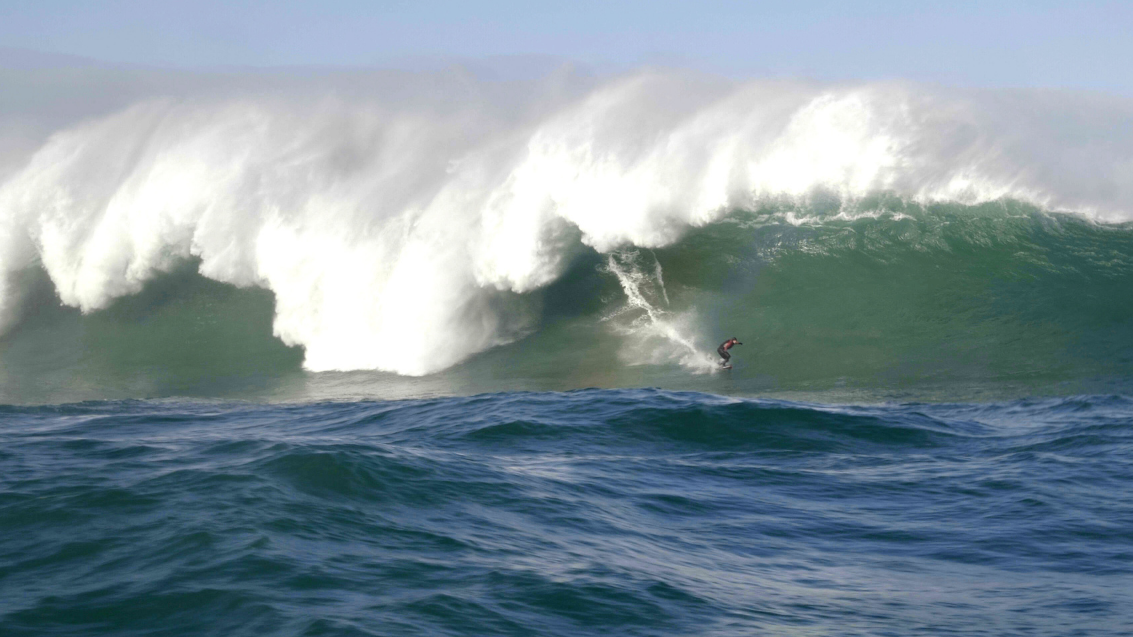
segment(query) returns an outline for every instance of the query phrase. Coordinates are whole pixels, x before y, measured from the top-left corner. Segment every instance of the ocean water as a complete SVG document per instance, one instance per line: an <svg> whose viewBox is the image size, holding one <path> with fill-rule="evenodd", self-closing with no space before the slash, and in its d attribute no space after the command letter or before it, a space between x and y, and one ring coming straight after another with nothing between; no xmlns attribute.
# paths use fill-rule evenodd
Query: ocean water
<svg viewBox="0 0 1133 637"><path fill-rule="evenodd" d="M1133 102L1091 94L1000 90L962 91L910 85L743 82L656 71L601 78L561 74L525 82L487 81L464 73L326 72L211 75L103 70L94 78L58 70L0 71L0 321L0 635L1129 635L1133 626L1133 282ZM733 370L718 369L715 345L736 335Z"/></svg>
<svg viewBox="0 0 1133 637"><path fill-rule="evenodd" d="M0 456L0 576L4 591L0 612L7 635L472 635L535 634L1126 635L1133 624L1133 506L1127 496L1133 483L1133 402L1113 395L1002 403L835 406L644 389L494 394L418 400L280 405L173 400L103 402L5 409Z"/></svg>

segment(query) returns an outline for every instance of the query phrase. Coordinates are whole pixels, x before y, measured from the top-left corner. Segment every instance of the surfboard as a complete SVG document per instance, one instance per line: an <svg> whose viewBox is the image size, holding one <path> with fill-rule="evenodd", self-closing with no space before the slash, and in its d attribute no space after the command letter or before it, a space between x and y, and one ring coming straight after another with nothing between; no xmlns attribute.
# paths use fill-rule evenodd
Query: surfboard
<svg viewBox="0 0 1133 637"><path fill-rule="evenodd" d="M730 364L726 364L728 365L721 365L719 369L728 370L732 369L732 365Z"/></svg>

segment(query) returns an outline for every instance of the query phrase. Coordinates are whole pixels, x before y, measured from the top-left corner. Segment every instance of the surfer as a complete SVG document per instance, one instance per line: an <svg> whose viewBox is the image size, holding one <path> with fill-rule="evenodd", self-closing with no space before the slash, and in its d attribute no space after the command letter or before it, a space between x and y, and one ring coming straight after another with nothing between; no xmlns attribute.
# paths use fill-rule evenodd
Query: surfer
<svg viewBox="0 0 1133 637"><path fill-rule="evenodd" d="M720 344L717 350L722 359L720 363L721 367L725 367L729 366L730 355L727 351L735 345L743 345L734 337Z"/></svg>

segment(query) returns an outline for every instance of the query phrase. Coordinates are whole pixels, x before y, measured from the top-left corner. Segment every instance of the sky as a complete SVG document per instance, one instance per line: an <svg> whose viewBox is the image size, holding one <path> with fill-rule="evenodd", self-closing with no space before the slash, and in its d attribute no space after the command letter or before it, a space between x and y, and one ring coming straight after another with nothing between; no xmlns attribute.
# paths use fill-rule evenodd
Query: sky
<svg viewBox="0 0 1133 637"><path fill-rule="evenodd" d="M1034 0L882 1L779 0L775 2L726 0L629 2L578 0L568 2L460 1L262 0L98 0L0 0L0 47L76 55L114 63L181 68L308 66L381 67L438 60L528 56L575 61L600 70L620 70L645 65L687 67L740 77L792 77L824 80L903 79L960 86L1048 87L1086 89L1133 96L1133 2L1054 2Z"/></svg>

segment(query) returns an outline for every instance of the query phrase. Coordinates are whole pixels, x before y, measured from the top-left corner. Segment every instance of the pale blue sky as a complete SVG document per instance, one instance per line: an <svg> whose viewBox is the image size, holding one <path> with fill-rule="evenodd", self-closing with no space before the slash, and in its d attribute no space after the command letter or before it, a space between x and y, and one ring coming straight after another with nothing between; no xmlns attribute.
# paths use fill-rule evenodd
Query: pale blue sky
<svg viewBox="0 0 1133 637"><path fill-rule="evenodd" d="M818 0L763 2L708 0L697 2L450 2L433 0L372 2L354 0L278 1L0 0L0 46L79 55L113 62L182 67L319 65L382 66L417 58L473 58L502 55L545 55L571 59L603 68L623 68L646 64L689 66L733 75L849 79L901 78L968 86L1037 86L1087 88L1133 96L1133 2L1055 2L1036 0L903 2L875 0L844 2Z"/></svg>

